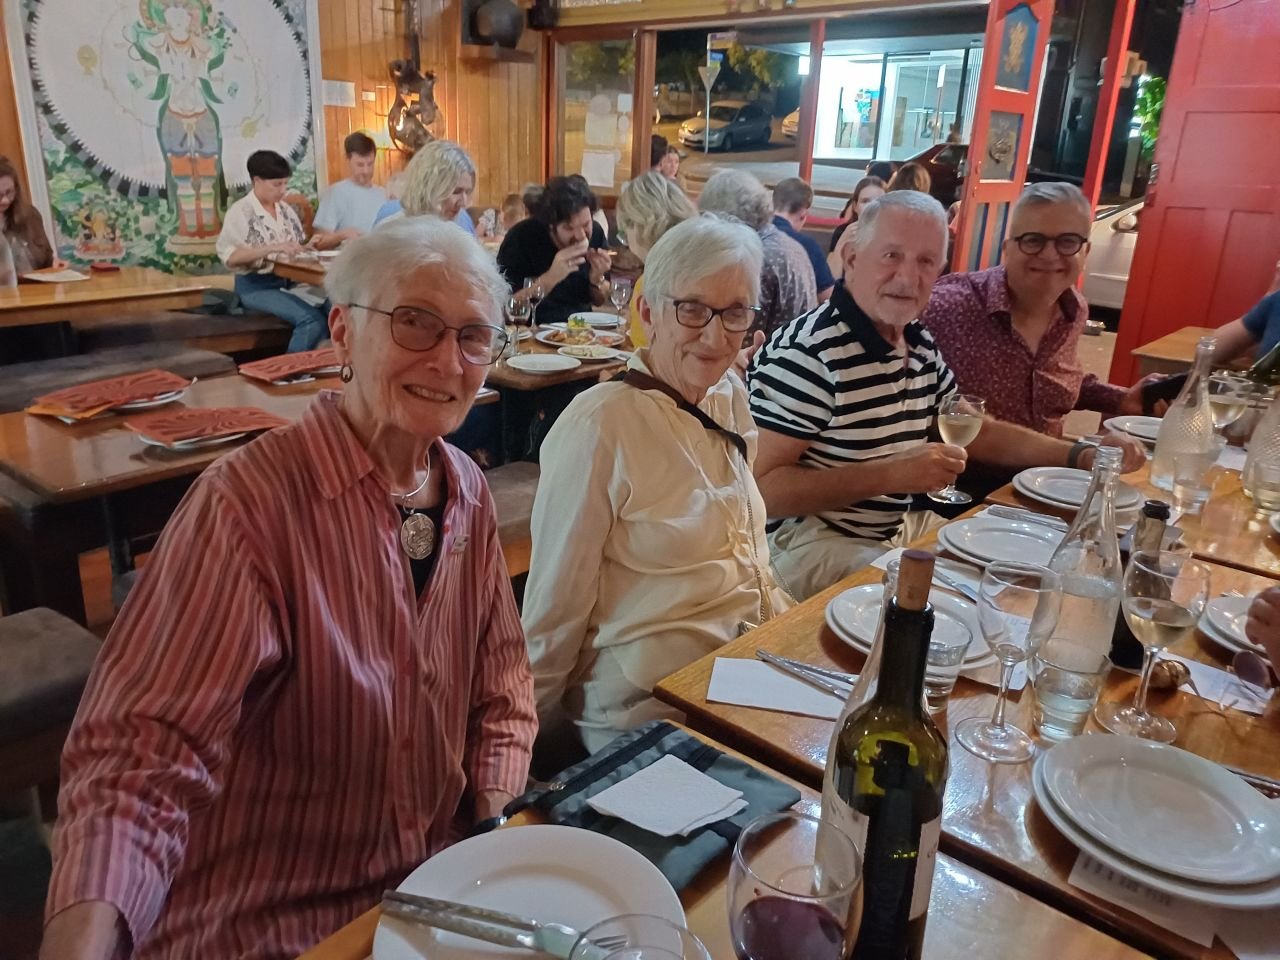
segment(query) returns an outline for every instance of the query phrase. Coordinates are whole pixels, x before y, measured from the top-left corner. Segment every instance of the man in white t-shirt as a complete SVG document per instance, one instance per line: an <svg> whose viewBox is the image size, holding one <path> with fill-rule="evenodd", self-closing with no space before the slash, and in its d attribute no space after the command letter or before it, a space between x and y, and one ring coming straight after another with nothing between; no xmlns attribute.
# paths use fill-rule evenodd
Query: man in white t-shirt
<svg viewBox="0 0 1280 960"><path fill-rule="evenodd" d="M330 186L314 219L315 245L320 249L332 249L346 240L370 231L379 210L387 200L385 189L372 183L376 156L376 145L369 136L360 131L347 136L344 141L349 177Z"/></svg>

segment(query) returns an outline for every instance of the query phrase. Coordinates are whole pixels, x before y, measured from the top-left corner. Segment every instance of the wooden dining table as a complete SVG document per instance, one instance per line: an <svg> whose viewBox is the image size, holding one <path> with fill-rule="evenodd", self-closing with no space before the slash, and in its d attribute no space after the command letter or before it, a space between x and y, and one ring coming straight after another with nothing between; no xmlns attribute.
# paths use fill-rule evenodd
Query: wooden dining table
<svg viewBox="0 0 1280 960"><path fill-rule="evenodd" d="M1193 364L1198 341L1203 337L1215 337L1219 329L1196 326L1186 326L1133 349L1131 353L1138 361L1140 378L1153 373L1172 374L1184 372ZM1252 363L1252 355L1246 355L1224 363L1218 362L1214 366L1224 366L1230 369L1245 369Z"/></svg>
<svg viewBox="0 0 1280 960"><path fill-rule="evenodd" d="M131 309L154 311L190 309L200 304L209 285L197 277L180 277L143 267L122 267L117 271L105 272L85 271L88 280L53 283L24 281L15 288L0 289L0 327L10 327L73 322L79 327L117 318Z"/></svg>
<svg viewBox="0 0 1280 960"><path fill-rule="evenodd" d="M1269 516L1257 513L1252 500L1244 494L1239 471L1214 468L1213 485L1209 499L1198 515L1183 515L1176 520L1184 541L1199 558L1271 578L1280 578L1280 538L1270 527ZM1075 508L1055 508L1026 496L1009 483L987 496L988 503L1019 507L1053 515L1069 521L1075 514ZM1173 496L1150 483L1150 462L1137 471L1124 475L1120 479L1137 490L1142 499L1152 498L1170 502Z"/></svg>
<svg viewBox="0 0 1280 960"><path fill-rule="evenodd" d="M949 736L951 770L944 800L942 851L1133 947L1161 957L1225 960L1233 954L1219 941L1206 949L1117 905L1087 893L1067 882L1078 850L1050 824L1033 799L1030 764L993 765L970 754ZM657 698L683 711L689 725L815 788L820 788L833 726L832 721L707 701L706 696L715 659L722 657L754 659L758 650L856 673L866 657L840 639L825 623L826 606L845 589L881 580L882 570L868 567L659 682L654 691ZM1172 720L1178 728L1177 745L1204 757L1273 778L1280 777L1280 697L1273 701L1263 716L1254 716L1181 692L1152 692L1149 707ZM992 688L961 677L938 724L945 730L968 716L990 717L996 698ZM1213 564L1211 588L1215 594L1233 589L1248 594L1275 584L1272 579ZM1171 651L1221 668L1226 663L1223 652L1199 632ZM1032 694L1029 686L1011 695L1006 719L1030 732ZM1137 677L1113 669L1103 694L1103 700L1126 701L1135 693ZM930 534L914 545L936 551L936 536ZM1101 731L1091 718L1089 731Z"/></svg>
<svg viewBox="0 0 1280 960"><path fill-rule="evenodd" d="M323 287L327 270L327 264L330 257L318 257L313 254L273 258L272 271L275 275L294 282Z"/></svg>
<svg viewBox="0 0 1280 960"><path fill-rule="evenodd" d="M986 957L1052 957L1056 960L1117 960L1144 956L1128 946L1073 919L973 867L944 854L937 858L923 952L931 960L974 960ZM712 862L680 896L689 930L702 940L714 960L729 960L734 954L728 919L728 852ZM380 913L375 907L306 952L299 960L364 960L373 954L373 941ZM798 787L802 797L793 810L817 816L820 806L819 792L769 769L757 761L695 731L690 731L705 742ZM526 824L544 821L525 811L501 829L517 829Z"/></svg>

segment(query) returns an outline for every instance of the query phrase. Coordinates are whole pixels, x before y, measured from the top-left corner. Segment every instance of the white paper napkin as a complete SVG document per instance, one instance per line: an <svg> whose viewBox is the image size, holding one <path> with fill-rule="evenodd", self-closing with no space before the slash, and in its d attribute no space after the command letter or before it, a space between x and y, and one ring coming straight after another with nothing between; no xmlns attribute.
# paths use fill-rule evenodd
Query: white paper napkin
<svg viewBox="0 0 1280 960"><path fill-rule="evenodd" d="M1186 665L1202 698L1217 704L1225 704L1231 708L1255 715L1263 715L1269 700L1259 698L1233 675L1213 666L1166 652L1162 658L1175 660ZM1197 691L1185 684L1181 689L1193 694Z"/></svg>
<svg viewBox="0 0 1280 960"><path fill-rule="evenodd" d="M1247 456L1247 450L1243 447L1227 445L1222 450L1215 464L1224 469L1238 472L1243 470Z"/></svg>
<svg viewBox="0 0 1280 960"><path fill-rule="evenodd" d="M837 718L843 706L842 700L761 661L723 657L715 659L706 697L708 701L725 703L833 720Z"/></svg>
<svg viewBox="0 0 1280 960"><path fill-rule="evenodd" d="M726 786L674 756L668 755L588 799L588 804L600 813L622 819L660 836L687 835L693 830L733 815L748 805L741 792Z"/></svg>
<svg viewBox="0 0 1280 960"><path fill-rule="evenodd" d="M1252 911L1217 908L1158 891L1129 876L1113 870L1081 850L1068 879L1071 885L1131 911L1191 941L1206 947L1212 946L1215 935L1227 945L1239 960L1277 960L1280 955L1280 908Z"/></svg>

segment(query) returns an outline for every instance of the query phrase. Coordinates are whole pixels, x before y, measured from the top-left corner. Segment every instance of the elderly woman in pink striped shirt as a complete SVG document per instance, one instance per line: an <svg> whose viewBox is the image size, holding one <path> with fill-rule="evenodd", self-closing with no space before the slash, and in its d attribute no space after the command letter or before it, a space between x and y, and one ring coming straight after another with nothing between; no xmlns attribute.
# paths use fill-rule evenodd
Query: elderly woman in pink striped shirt
<svg viewBox="0 0 1280 960"><path fill-rule="evenodd" d="M440 439L461 424L506 339L501 318L507 288L478 241L436 218L410 218L353 241L329 269L330 323L346 389L321 392L298 422L264 436L206 469L177 511L103 648L66 746L43 957L291 958L377 902L383 889L501 808L524 787L536 723L526 648L500 548L490 494L476 465Z"/></svg>

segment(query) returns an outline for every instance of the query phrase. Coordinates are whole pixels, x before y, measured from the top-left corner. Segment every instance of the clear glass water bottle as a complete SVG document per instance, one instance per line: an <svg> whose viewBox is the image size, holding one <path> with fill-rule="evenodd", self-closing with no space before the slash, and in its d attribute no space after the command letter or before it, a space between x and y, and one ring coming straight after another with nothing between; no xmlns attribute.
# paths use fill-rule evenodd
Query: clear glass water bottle
<svg viewBox="0 0 1280 960"><path fill-rule="evenodd" d="M1208 384L1216 342L1213 337L1203 337L1198 342L1194 365L1182 389L1161 420L1150 470L1150 482L1159 489L1172 491L1174 485L1175 457L1183 455L1197 455L1211 459L1217 449L1208 392Z"/></svg>
<svg viewBox="0 0 1280 960"><path fill-rule="evenodd" d="M1274 512L1280 499L1280 403L1273 397L1260 418L1250 437L1247 456L1242 472L1242 485L1246 494L1252 498L1260 509Z"/></svg>
<svg viewBox="0 0 1280 960"><path fill-rule="evenodd" d="M1063 540L1050 559L1049 567L1060 575L1062 586L1061 611L1053 637L1069 639L1072 643L1104 654L1109 652L1121 597L1123 573L1115 519L1115 485L1124 454L1117 447L1099 447L1096 452L1091 481L1083 503Z"/></svg>

